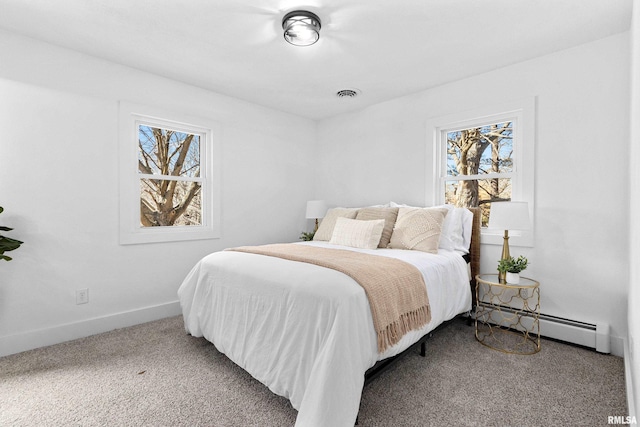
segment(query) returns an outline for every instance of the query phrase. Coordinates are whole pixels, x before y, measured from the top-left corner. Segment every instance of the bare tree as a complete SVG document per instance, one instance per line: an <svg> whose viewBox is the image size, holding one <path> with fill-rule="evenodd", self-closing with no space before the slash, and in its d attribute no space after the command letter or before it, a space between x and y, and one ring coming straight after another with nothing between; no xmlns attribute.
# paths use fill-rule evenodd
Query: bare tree
<svg viewBox="0 0 640 427"><path fill-rule="evenodd" d="M454 162L454 170L450 170L450 175L477 175L481 173L500 172L503 167L512 167L511 152L507 156L501 155L503 145L507 140L511 140L512 122L501 123L481 128L474 128L447 133L447 153ZM495 201L509 200L510 196L504 197L505 187L501 186L498 178L487 179L488 183L475 179L459 181L455 192L455 205L462 207L475 207ZM486 149L491 149L491 156L489 161L483 161L483 155Z"/></svg>
<svg viewBox="0 0 640 427"><path fill-rule="evenodd" d="M483 226L487 226L491 203L498 201L508 201L511 197L511 179L492 177L483 179L482 175L501 173L512 169L512 122L506 122L447 133L448 176L474 176L474 178L448 182L447 202L452 203L459 207L480 207L482 211L482 220Z"/></svg>
<svg viewBox="0 0 640 427"><path fill-rule="evenodd" d="M140 125L139 130L139 156L138 160L139 173L154 176L141 179L141 224L146 227L201 224L200 198L201 186L200 181L192 181L187 179L200 177L200 163L199 136L170 130Z"/></svg>

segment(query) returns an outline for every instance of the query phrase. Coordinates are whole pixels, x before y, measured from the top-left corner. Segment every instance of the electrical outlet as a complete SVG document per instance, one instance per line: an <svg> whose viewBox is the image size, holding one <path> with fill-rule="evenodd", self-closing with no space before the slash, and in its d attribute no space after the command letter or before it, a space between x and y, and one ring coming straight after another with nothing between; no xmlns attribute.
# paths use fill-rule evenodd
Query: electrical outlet
<svg viewBox="0 0 640 427"><path fill-rule="evenodd" d="M89 301L88 289L78 289L80 290L76 290L76 303L77 305L84 304L88 303Z"/></svg>

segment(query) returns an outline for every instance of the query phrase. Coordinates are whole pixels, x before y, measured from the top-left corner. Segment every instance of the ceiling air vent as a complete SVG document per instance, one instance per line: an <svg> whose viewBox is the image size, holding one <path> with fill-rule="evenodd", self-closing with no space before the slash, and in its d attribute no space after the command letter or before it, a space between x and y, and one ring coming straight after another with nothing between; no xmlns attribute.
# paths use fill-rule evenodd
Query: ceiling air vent
<svg viewBox="0 0 640 427"><path fill-rule="evenodd" d="M354 98L359 94L359 90L355 89L342 89L344 90L340 90L335 94L340 98Z"/></svg>

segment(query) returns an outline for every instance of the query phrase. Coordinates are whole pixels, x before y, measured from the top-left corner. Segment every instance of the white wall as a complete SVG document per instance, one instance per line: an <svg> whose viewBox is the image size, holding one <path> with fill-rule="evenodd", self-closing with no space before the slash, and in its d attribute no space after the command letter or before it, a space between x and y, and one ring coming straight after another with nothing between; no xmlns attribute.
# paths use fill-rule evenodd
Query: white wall
<svg viewBox="0 0 640 427"><path fill-rule="evenodd" d="M179 314L176 291L187 272L205 254L234 245L296 240L302 230L311 226L304 218L305 201L313 196L312 171L305 165L314 153L315 122L265 108L8 33L0 32L0 205L5 208L0 224L16 228L10 235L26 243L12 254L15 260L0 264L0 355L57 342L171 314ZM117 120L119 100L173 109L186 114L214 119L221 128L223 164L222 239L127 246L118 245L118 203ZM75 290L89 287L89 304L75 305ZM301 134L310 135L303 140L289 136Z"/></svg>
<svg viewBox="0 0 640 427"><path fill-rule="evenodd" d="M630 273L628 307L628 348L625 356L626 360L628 384L627 389L629 404L630 415L638 417L640 408L640 309L640 247L640 225L636 219L640 208L640 170L636 163L640 155L640 1L635 0L632 18L631 31L631 118L630 122L631 132L631 139L629 152L630 168L630 213L631 217L629 238L630 246Z"/></svg>
<svg viewBox="0 0 640 427"><path fill-rule="evenodd" d="M319 172L316 176L316 196L336 205L354 206L392 201L418 205L431 205L432 190L424 178L432 167L433 146L426 147L426 119L484 106L535 96L537 100L535 179L535 246L531 248L512 247L512 255L525 254L532 263L526 274L541 281L541 306L544 313L592 323L605 322L611 324L612 352L623 354L623 338L627 335L626 306L629 261L627 232L629 221L627 196L629 191L628 170L629 110L628 106L629 76L628 34L624 33L574 48L376 105L365 110L324 120L318 124ZM500 247L482 245L482 271L494 271L500 255Z"/></svg>
<svg viewBox="0 0 640 427"><path fill-rule="evenodd" d="M0 223L17 228L11 235L27 242L14 254L14 262L0 264L0 355L177 312L175 291L188 270L201 255L233 245L295 240L302 229L309 226L302 216L308 198L324 198L332 204L356 206L390 201L424 205L431 201L425 178L431 167L432 147L426 147L426 119L493 103L537 96L535 247L511 249L514 254L523 253L533 262L527 273L542 282L542 312L589 322L610 322L613 353L622 354L622 337L627 337L628 229L629 166L620 153L629 153L629 42L627 33L373 106L317 123L0 31L0 170L0 204L6 208ZM117 100L168 107L218 121L223 131L223 238L218 240L137 246L118 246ZM499 256L499 247L483 246L483 271L492 271ZM90 288L90 304L75 305L75 289ZM318 135L306 145L289 139L289 134ZM317 172L306 166L315 157Z"/></svg>

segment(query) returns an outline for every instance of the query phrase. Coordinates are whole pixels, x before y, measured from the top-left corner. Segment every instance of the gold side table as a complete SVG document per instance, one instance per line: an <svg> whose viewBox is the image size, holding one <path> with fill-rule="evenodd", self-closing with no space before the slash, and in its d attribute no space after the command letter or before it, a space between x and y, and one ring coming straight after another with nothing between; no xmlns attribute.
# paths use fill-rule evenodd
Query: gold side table
<svg viewBox="0 0 640 427"><path fill-rule="evenodd" d="M539 322L540 310L540 297L539 282L528 278L521 277L519 285L500 283L497 274L481 274L476 276L476 292L475 329L476 339L485 346L507 353L518 354L535 354L541 349L540 340Z"/></svg>

